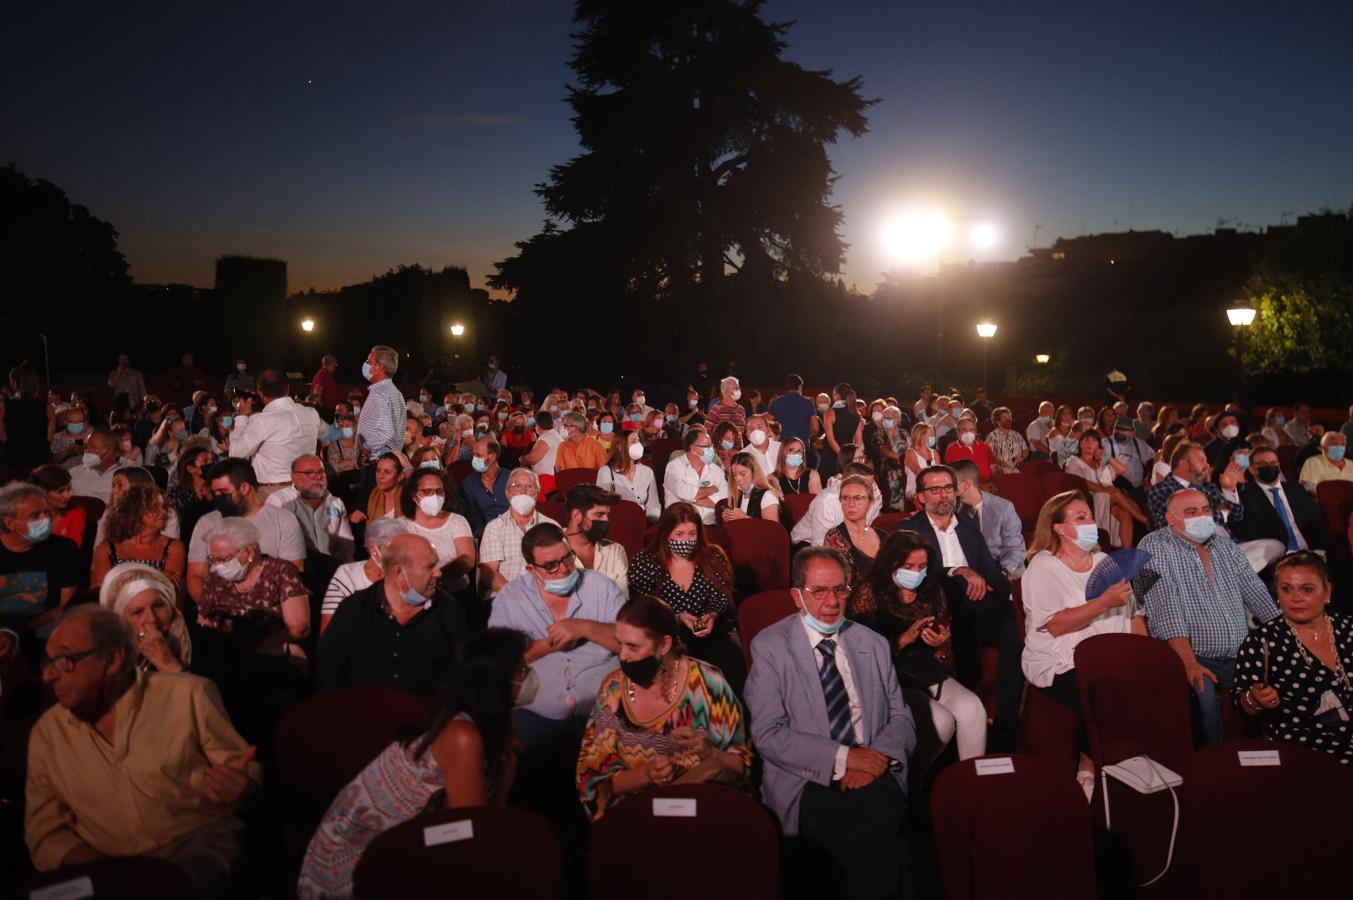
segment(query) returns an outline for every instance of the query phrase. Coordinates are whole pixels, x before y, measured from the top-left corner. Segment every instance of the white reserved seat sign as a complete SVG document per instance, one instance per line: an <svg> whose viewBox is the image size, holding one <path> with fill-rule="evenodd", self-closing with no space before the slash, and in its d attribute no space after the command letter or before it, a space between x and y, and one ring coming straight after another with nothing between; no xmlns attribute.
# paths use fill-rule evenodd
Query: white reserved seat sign
<svg viewBox="0 0 1353 900"><path fill-rule="evenodd" d="M1237 751L1239 763L1242 767L1253 766L1281 766L1279 750L1273 750Z"/></svg>
<svg viewBox="0 0 1353 900"><path fill-rule="evenodd" d="M658 817L695 817L697 813L697 801L693 798L653 798L653 816Z"/></svg>
<svg viewBox="0 0 1353 900"><path fill-rule="evenodd" d="M980 776L999 774L1011 774L1015 771L1012 758L1008 757L980 759L975 761L976 774Z"/></svg>
<svg viewBox="0 0 1353 900"><path fill-rule="evenodd" d="M466 819L434 826L424 827L424 833L425 847L429 847L473 838L473 820Z"/></svg>
<svg viewBox="0 0 1353 900"><path fill-rule="evenodd" d="M94 887L91 879L88 875L46 887L32 890L29 895L30 900L81 900L95 896Z"/></svg>

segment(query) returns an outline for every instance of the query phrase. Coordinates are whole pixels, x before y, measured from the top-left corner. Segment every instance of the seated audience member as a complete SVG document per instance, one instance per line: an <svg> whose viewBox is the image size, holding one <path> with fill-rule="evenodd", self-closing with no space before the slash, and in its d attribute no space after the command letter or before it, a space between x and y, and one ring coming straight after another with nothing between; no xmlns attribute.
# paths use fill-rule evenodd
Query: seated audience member
<svg viewBox="0 0 1353 900"><path fill-rule="evenodd" d="M870 573L856 582L846 611L850 619L878 632L888 641L901 686L925 692L935 729L944 745L957 735L957 750L960 760L985 754L987 724L985 707L979 698L956 680L947 602L939 574L944 568L935 548L916 532L898 531L886 540Z"/></svg>
<svg viewBox="0 0 1353 900"><path fill-rule="evenodd" d="M69 468L80 463L88 433L89 426L85 409L79 406L72 406L61 410L60 406L54 417L49 418L50 448L52 462L64 468Z"/></svg>
<svg viewBox="0 0 1353 900"><path fill-rule="evenodd" d="M476 540L480 539L487 524L508 511L508 500L506 489L509 475L508 471L500 466L501 447L496 440L482 438L474 444L471 461L473 473L461 481L460 490L466 501L466 517L470 523L472 534Z"/></svg>
<svg viewBox="0 0 1353 900"><path fill-rule="evenodd" d="M630 432L618 438L611 449L606 463L598 470L596 485L604 490L614 492L622 499L635 503L645 510L646 519L651 523L661 517L662 505L653 470L639 462L645 452L637 434Z"/></svg>
<svg viewBox="0 0 1353 900"><path fill-rule="evenodd" d="M86 440L80 463L71 469L72 493L76 496L94 497L109 503L113 473L118 467L118 451L110 435L104 431L93 431Z"/></svg>
<svg viewBox="0 0 1353 900"><path fill-rule="evenodd" d="M33 469L30 482L46 491L47 509L51 518L51 534L71 540L78 548L83 549L88 518L84 508L72 502L71 478L68 470L58 465L46 464Z"/></svg>
<svg viewBox="0 0 1353 900"><path fill-rule="evenodd" d="M1339 431L1329 431L1324 434L1319 443L1320 453L1311 456L1300 467L1299 481L1304 488L1314 494L1319 484L1326 481L1353 481L1353 467L1345 457L1347 438Z"/></svg>
<svg viewBox="0 0 1353 900"><path fill-rule="evenodd" d="M529 529L521 540L527 571L503 587L494 599L489 626L520 629L530 639L525 660L538 672L540 688L534 699L515 710L516 736L524 746L524 762L546 766L564 750L574 759L586 719L603 678L617 666L614 619L625 598L613 581L597 572L578 568L561 528L546 522Z"/></svg>
<svg viewBox="0 0 1353 900"><path fill-rule="evenodd" d="M1079 491L1067 491L1050 498L1041 509L1021 589L1027 627L1021 666L1032 687L1075 711L1078 719L1077 737L1081 753L1076 777L1088 796L1093 793L1095 772L1085 734L1074 665L1074 649L1085 638L1102 633L1146 633L1145 624L1135 604L1130 584L1121 581L1089 601L1085 594L1092 570L1108 556L1098 550L1098 528L1088 506Z"/></svg>
<svg viewBox="0 0 1353 900"><path fill-rule="evenodd" d="M337 438L329 442L324 449L324 460L329 471L338 476L357 471L359 464L359 449L355 434L356 419L350 414L343 413L335 416L333 425L338 431Z"/></svg>
<svg viewBox="0 0 1353 900"><path fill-rule="evenodd" d="M1053 428L1055 407L1051 401L1043 401L1038 405L1037 416L1027 425L1025 434L1030 452L1030 459L1039 460L1048 460L1051 454L1048 444L1048 439L1054 432Z"/></svg>
<svg viewBox="0 0 1353 900"><path fill-rule="evenodd" d="M736 455L742 450L742 438L737 427L731 423L726 422L712 427L711 437L716 454L716 462L727 472L732 459Z"/></svg>
<svg viewBox="0 0 1353 900"><path fill-rule="evenodd" d="M1020 464L1029 458L1030 451L1024 437L1017 431L1013 429L1013 413L1008 407L997 407L991 415L997 427L986 436L986 442L991 451L998 471L1002 473L1012 473L1017 471Z"/></svg>
<svg viewBox="0 0 1353 900"><path fill-rule="evenodd" d="M1169 461L1171 474L1152 487L1148 495L1148 507L1151 528L1156 531L1164 526L1167 501L1173 493L1188 488L1204 492L1217 524L1224 526L1229 522L1238 522L1243 519L1244 510L1236 490L1242 475L1237 468L1230 465L1214 480L1202 446L1196 443L1180 442Z"/></svg>
<svg viewBox="0 0 1353 900"><path fill-rule="evenodd" d="M967 459L972 461L978 466L980 483L989 485L992 480L995 461L991 448L979 438L975 419L970 414L959 417L956 430L957 438L945 451L944 458L946 465L961 459Z"/></svg>
<svg viewBox="0 0 1353 900"><path fill-rule="evenodd" d="M259 550L268 557L289 562L298 570L303 569L306 549L303 534L294 516L279 508L267 506L257 489L257 483L252 466L246 460L226 459L214 465L207 474L214 496L215 509L201 517L194 529L188 549L187 586L189 595L200 604L203 589L210 567L208 556L208 537L226 517L242 517L254 525L258 535Z"/></svg>
<svg viewBox="0 0 1353 900"><path fill-rule="evenodd" d="M68 613L48 638L42 679L52 687L58 703L38 720L30 739L25 820L25 837L35 866L42 872L110 856L150 855L170 861L184 871L204 898L231 897L231 880L242 864L245 826L235 815L239 803L261 785L262 769L229 720L211 683L195 676L147 674L136 668L137 650L127 625L112 611L84 605Z"/></svg>
<svg viewBox="0 0 1353 900"><path fill-rule="evenodd" d="M875 483L873 479L860 475L849 475L842 480L838 489L838 497L844 520L828 531L824 539L824 546L838 551L849 563L852 582L857 581L868 573L886 536L883 531L868 524L868 514L875 501Z"/></svg>
<svg viewBox="0 0 1353 900"><path fill-rule="evenodd" d="M365 849L382 833L430 809L459 808L504 804L516 772L512 718L514 705L530 701L538 689L538 678L524 660L527 640L521 633L506 629L489 629L470 639L460 660L452 664L424 719L405 730L337 796L313 836L305 856L297 888L300 900L351 897L353 872Z"/></svg>
<svg viewBox="0 0 1353 900"><path fill-rule="evenodd" d="M911 431L909 448L904 458L906 481L904 489L904 503L898 507L899 511L908 511L913 510L916 492L916 476L921 470L941 462L935 449L937 438L934 428L925 422L921 421L914 425Z"/></svg>
<svg viewBox="0 0 1353 900"><path fill-rule="evenodd" d="M774 475L782 497L792 494L817 494L822 488L821 478L817 470L811 467L807 459L805 441L796 437L786 439L782 445Z"/></svg>
<svg viewBox="0 0 1353 900"><path fill-rule="evenodd" d="M117 455L117 464L121 466L143 466L142 450L134 445L130 426L123 424L118 424L110 427L110 436L114 443Z"/></svg>
<svg viewBox="0 0 1353 900"><path fill-rule="evenodd" d="M961 505L961 512L972 517L976 521L991 554L1009 578L1018 579L1025 569L1025 545L1020 517L1011 502L994 494L979 489L979 470L971 461L961 460L952 466L957 482L957 499Z"/></svg>
<svg viewBox="0 0 1353 900"><path fill-rule="evenodd" d="M132 484L110 505L106 518L106 538L94 547L89 586L98 587L109 570L123 562L140 562L166 574L176 585L183 584L186 571L186 552L182 542L165 536L163 531L168 520L168 506L161 492L154 485Z"/></svg>
<svg viewBox="0 0 1353 900"><path fill-rule="evenodd" d="M1148 523L1146 515L1129 495L1114 484L1116 480L1123 477L1126 471L1124 464L1116 458L1106 454L1100 440L1100 434L1093 429L1086 429L1081 435L1077 453L1068 460L1064 469L1067 473L1083 479L1093 501L1097 524L1115 537L1119 546L1133 546L1133 522Z"/></svg>
<svg viewBox="0 0 1353 900"><path fill-rule="evenodd" d="M480 581L490 599L509 582L524 573L526 565L521 549L521 541L526 532L537 525L544 523L559 525L554 520L540 513L537 507L540 482L530 468L517 468L510 475L507 487L509 510L486 526L479 550Z"/></svg>
<svg viewBox="0 0 1353 900"><path fill-rule="evenodd" d="M304 537L308 553L325 556L340 564L350 562L355 554L355 540L343 501L329 492L327 475L319 456L306 454L296 458L291 465L291 486L276 490L266 498L265 504L283 509L293 515Z"/></svg>
<svg viewBox="0 0 1353 900"><path fill-rule="evenodd" d="M594 484L582 483L571 488L566 499L564 534L579 567L593 570L605 575L617 584L622 594L628 595L628 561L624 546L606 539L609 529L611 510L620 499L618 495L607 491Z"/></svg>
<svg viewBox="0 0 1353 900"><path fill-rule="evenodd" d="M1287 421L1282 407L1270 407L1265 414L1264 425L1261 432L1275 450L1278 446L1296 446L1295 442L1285 429Z"/></svg>
<svg viewBox="0 0 1353 900"><path fill-rule="evenodd" d="M1182 431L1177 431L1166 436L1157 453L1151 471L1150 484L1152 488L1161 481L1171 477L1172 470L1169 461L1173 456L1175 450L1186 438ZM1150 496L1148 487L1148 501Z"/></svg>
<svg viewBox="0 0 1353 900"><path fill-rule="evenodd" d="M844 521L844 514L839 499L839 491L844 478L858 475L872 480L874 472L868 463L837 460L840 474L831 476L823 490L814 495L807 511L791 531L791 542L796 543L809 543L819 547L825 543L827 533L834 527ZM882 505L881 498L875 497L866 516L866 522L872 523L881 511ZM848 448L842 455L844 459L851 452Z"/></svg>
<svg viewBox="0 0 1353 900"><path fill-rule="evenodd" d="M198 605L199 625L234 635L251 650L262 654L304 660L305 656L299 642L308 635L310 628L309 595L294 564L268 555L261 549L259 530L251 519L231 517L214 523L204 538L209 569Z"/></svg>
<svg viewBox="0 0 1353 900"><path fill-rule="evenodd" d="M678 503L687 503L695 506L703 523L707 525L715 525L715 512L718 501L728 498L728 487L723 468L718 462L712 438L705 430L688 430L683 442L684 453L670 461L665 469L663 483L664 501L666 508Z"/></svg>
<svg viewBox="0 0 1353 900"><path fill-rule="evenodd" d="M995 727L998 743L1010 742L1015 732L1023 683L1020 667L1020 638L1010 598L1011 585L990 552L978 526L970 517L956 515L956 478L951 468L940 466L924 470L918 479L918 494L922 499L924 509L901 523L898 528L917 532L938 549L943 567L942 576L949 609L957 625L956 659L962 680L975 684L978 644L997 648L999 656L997 669Z"/></svg>
<svg viewBox="0 0 1353 900"><path fill-rule="evenodd" d="M213 508L214 495L207 475L214 461L214 457L209 450L201 446L185 448L176 466L176 478L165 494L172 512L178 521L178 538L191 537L198 520Z"/></svg>
<svg viewBox="0 0 1353 900"><path fill-rule="evenodd" d="M1286 424L1285 430L1296 446L1301 447L1311 443L1313 439L1310 405L1304 402L1298 402L1292 407L1294 415Z"/></svg>
<svg viewBox="0 0 1353 900"><path fill-rule="evenodd" d="M94 541L95 545L102 543L106 540L106 525L112 506L116 504L121 496L133 485L141 485L158 490L158 486L148 469L137 466L123 466L114 471L110 487L110 495L103 515L97 524ZM182 539L181 524L171 506L167 511L166 522L161 532L167 537L175 539Z"/></svg>
<svg viewBox="0 0 1353 900"><path fill-rule="evenodd" d="M539 478L542 492L547 495L553 491L558 449L563 440L563 434L554 427L553 414L546 410L541 410L534 417L534 438L530 450L520 458L520 464L531 468ZM527 427L532 427L529 418Z"/></svg>
<svg viewBox="0 0 1353 900"><path fill-rule="evenodd" d="M1236 651L1247 634L1246 610L1260 623L1267 622L1279 613L1269 593L1239 549L1226 535L1218 533L1208 498L1200 489L1188 488L1170 495L1166 511L1166 527L1148 534L1139 545L1153 556L1134 583L1144 606L1150 635L1169 643L1183 661L1199 714L1201 744L1210 745L1223 738L1219 691L1233 687Z"/></svg>
<svg viewBox="0 0 1353 900"><path fill-rule="evenodd" d="M762 476L767 476L775 470L782 447L779 441L773 439L765 415L757 414L747 418L745 452L751 454L758 462Z"/></svg>
<svg viewBox="0 0 1353 900"><path fill-rule="evenodd" d="M679 639L689 654L718 667L740 695L745 678L745 659L738 641L734 616L732 566L723 548L709 541L699 514L691 504L681 503L667 508L644 549L635 555L629 569L629 583L632 596L646 595L659 598L676 612L680 627Z"/></svg>
<svg viewBox="0 0 1353 900"><path fill-rule="evenodd" d="M1245 509L1245 516L1231 527L1235 540L1247 542L1263 540L1276 541L1288 552L1299 550L1324 551L1327 547L1327 535L1323 513L1310 494L1294 483L1282 481L1277 452L1267 447L1253 449L1250 455L1250 470L1254 478L1239 489L1239 494Z"/></svg>
<svg viewBox="0 0 1353 900"><path fill-rule="evenodd" d="M1204 445L1205 454L1214 471L1224 469L1227 463L1237 449L1249 447L1242 433L1237 415L1230 412L1223 412L1217 416L1214 426L1216 436Z"/></svg>
<svg viewBox="0 0 1353 900"><path fill-rule="evenodd" d="M758 518L779 522L781 518L778 485L772 486L768 481L757 457L752 453L745 451L732 455L729 466L729 496L721 513L724 522L748 518Z"/></svg>
<svg viewBox="0 0 1353 900"><path fill-rule="evenodd" d="M399 500L404 472L404 466L399 454L387 452L378 459L374 466L374 483L365 499L365 512L360 509L353 512L350 518L353 523L372 520L382 517L400 517L401 513Z"/></svg>
<svg viewBox="0 0 1353 900"><path fill-rule="evenodd" d="M381 551L387 542L397 535L409 533L407 520L383 517L371 522L365 527L364 540L368 555L366 559L340 565L335 571L324 593L321 606L319 632L323 633L342 601L352 594L366 589L383 578Z"/></svg>
<svg viewBox="0 0 1353 900"><path fill-rule="evenodd" d="M595 820L626 795L656 785L726 782L749 790L752 758L741 703L720 669L683 653L678 634L678 622L670 607L653 597L636 596L617 612L616 637L619 647L619 668L603 680L585 730L577 762L576 778L579 795L589 815Z"/></svg>
<svg viewBox="0 0 1353 900"><path fill-rule="evenodd" d="M556 472L572 468L599 469L606 461L606 452L598 442L588 437L588 422L585 414L574 412L564 415L564 441L558 446L554 463Z"/></svg>
<svg viewBox="0 0 1353 900"><path fill-rule="evenodd" d="M912 896L905 823L907 763L916 742L915 724L901 692L887 640L871 630L844 617L849 592L848 565L836 551L814 547L801 550L793 560L792 593L800 611L763 630L752 643L753 660L746 695L753 745L765 760L761 794L787 836L800 836L810 852L826 852L844 875L840 896L859 898Z"/></svg>
<svg viewBox="0 0 1353 900"><path fill-rule="evenodd" d="M1079 436L1084 427L1076 417L1075 411L1068 405L1063 405L1057 408L1055 422L1048 434L1047 439L1051 460L1060 468L1064 468L1069 459L1076 454L1079 444Z"/></svg>
<svg viewBox="0 0 1353 900"><path fill-rule="evenodd" d="M437 552L445 588L452 593L461 592L469 586L469 575L475 567L476 549L469 522L461 513L460 495L439 469L424 468L415 470L405 481L401 494L401 510L413 533L427 538Z"/></svg>
<svg viewBox="0 0 1353 900"><path fill-rule="evenodd" d="M1144 488L1156 457L1154 449L1144 439L1137 437L1132 419L1121 417L1116 420L1111 434L1104 436L1102 446L1106 457L1111 457L1123 467L1123 473L1115 477L1115 484L1129 495L1139 505L1145 501Z"/></svg>
<svg viewBox="0 0 1353 900"><path fill-rule="evenodd" d="M0 488L0 627L35 627L54 620L67 607L84 578L84 563L78 547L69 539L52 534L45 490L39 486L20 482L12 482Z"/></svg>
<svg viewBox="0 0 1353 900"><path fill-rule="evenodd" d="M1353 668L1353 624L1347 615L1330 609L1331 586L1325 561L1314 553L1300 551L1281 558L1274 566L1274 584L1282 615L1253 630L1242 643L1237 653L1233 695L1238 709L1261 719L1268 738L1328 752L1346 766L1353 762L1353 731L1347 711L1353 707L1353 689L1346 673Z"/></svg>
<svg viewBox="0 0 1353 900"><path fill-rule="evenodd" d="M317 681L321 691L355 687L383 687L403 690L428 698L442 680L467 632L464 614L455 598L436 589L441 567L435 550L427 539L417 534L398 534L389 539L380 550L381 579L344 599L319 639L317 650Z"/></svg>

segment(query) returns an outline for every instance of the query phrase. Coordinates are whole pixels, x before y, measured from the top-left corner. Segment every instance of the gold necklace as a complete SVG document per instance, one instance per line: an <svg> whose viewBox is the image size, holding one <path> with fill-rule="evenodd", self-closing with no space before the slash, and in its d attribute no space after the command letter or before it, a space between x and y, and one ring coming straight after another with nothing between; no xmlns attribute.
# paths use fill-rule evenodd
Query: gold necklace
<svg viewBox="0 0 1353 900"><path fill-rule="evenodd" d="M675 680L673 676L676 665L663 667L660 673L659 693L664 702L671 703L675 698ZM626 676L628 699L632 708L636 703L636 696L634 682Z"/></svg>

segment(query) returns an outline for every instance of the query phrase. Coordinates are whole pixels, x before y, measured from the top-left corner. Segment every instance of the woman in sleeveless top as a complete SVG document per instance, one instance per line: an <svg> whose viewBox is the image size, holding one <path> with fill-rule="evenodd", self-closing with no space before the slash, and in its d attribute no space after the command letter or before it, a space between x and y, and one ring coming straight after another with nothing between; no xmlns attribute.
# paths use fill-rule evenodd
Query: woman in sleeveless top
<svg viewBox="0 0 1353 900"><path fill-rule="evenodd" d="M862 442L863 420L855 409L856 393L848 383L840 383L833 390L833 403L826 413L824 423L826 446L824 450L820 473L825 478L838 473L837 455L845 444L860 446Z"/></svg>
<svg viewBox="0 0 1353 900"><path fill-rule="evenodd" d="M774 477L780 489L781 497L793 494L813 494L821 491L822 483L819 473L810 467L804 442L797 438L792 438L784 442L778 457Z"/></svg>
<svg viewBox="0 0 1353 900"><path fill-rule="evenodd" d="M178 585L182 585L186 569L186 553L183 543L162 534L168 519L169 511L165 500L158 487L133 482L111 505L107 514L105 540L94 548L90 579L91 588L100 586L108 571L122 562L140 562L165 573Z"/></svg>
<svg viewBox="0 0 1353 900"><path fill-rule="evenodd" d="M936 437L932 425L922 422L912 426L910 446L905 455L904 467L906 472L906 481L904 493L907 504L912 504L916 494L916 484L917 474L923 469L937 463L938 459L935 450Z"/></svg>

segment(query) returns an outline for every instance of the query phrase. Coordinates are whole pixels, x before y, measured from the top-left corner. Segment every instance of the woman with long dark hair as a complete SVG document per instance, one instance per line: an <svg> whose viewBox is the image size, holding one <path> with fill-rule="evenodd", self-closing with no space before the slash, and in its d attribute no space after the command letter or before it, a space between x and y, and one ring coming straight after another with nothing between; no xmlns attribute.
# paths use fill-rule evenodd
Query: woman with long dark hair
<svg viewBox="0 0 1353 900"><path fill-rule="evenodd" d="M471 638L422 720L404 731L338 795L324 817L307 850L298 885L300 898L350 897L353 871L364 850L382 833L426 810L503 804L516 773L512 708L533 698L539 684L525 660L527 636L512 629L490 628Z"/></svg>

